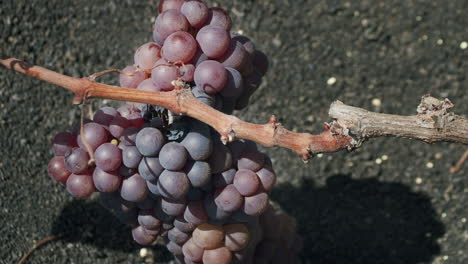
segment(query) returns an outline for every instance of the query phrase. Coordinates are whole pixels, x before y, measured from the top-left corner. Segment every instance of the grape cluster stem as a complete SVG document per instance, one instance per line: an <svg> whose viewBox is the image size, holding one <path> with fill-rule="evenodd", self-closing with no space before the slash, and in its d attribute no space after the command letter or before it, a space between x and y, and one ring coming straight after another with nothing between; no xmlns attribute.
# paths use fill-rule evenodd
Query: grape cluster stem
<svg viewBox="0 0 468 264"><path fill-rule="evenodd" d="M421 140L428 143L444 141L468 144L468 119L454 114L448 111L454 105L447 99L441 100L428 96L423 96L417 115L409 116L392 115L371 112L364 109L350 106L338 101L332 103L329 112L330 117L336 120L329 123L324 124L324 131L317 135L306 133L296 133L285 129L273 115L266 124L256 124L243 121L232 115L226 115L199 101L194 97L189 89L179 87L169 92L152 92L107 85L96 82L89 78L76 78L68 76L13 58L0 59L0 64L7 68L65 88L75 94L74 103L79 103L85 98L93 97L136 102L162 106L176 114L181 114L189 116L207 124L215 129L221 136L223 143L231 142L237 138L251 140L268 147L278 146L289 149L299 154L305 162L315 154L321 153L334 152L345 149L352 150L360 146L366 140L373 137L388 136L403 137Z"/></svg>

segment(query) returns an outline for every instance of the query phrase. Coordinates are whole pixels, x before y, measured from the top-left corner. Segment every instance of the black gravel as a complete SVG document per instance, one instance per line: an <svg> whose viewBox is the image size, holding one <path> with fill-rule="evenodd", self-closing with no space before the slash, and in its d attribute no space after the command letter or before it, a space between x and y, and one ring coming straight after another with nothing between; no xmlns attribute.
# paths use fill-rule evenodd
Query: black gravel
<svg viewBox="0 0 468 264"><path fill-rule="evenodd" d="M248 110L236 114L244 119L255 122L266 122L270 114L276 114L285 126L294 130L319 132L322 123L328 121L327 110L333 99L375 111L399 114L414 114L421 95L430 93L438 97L449 97L454 103L456 113L468 113L467 73L468 49L463 50L459 45L468 39L468 2L463 0L415 0L409 1L391 0L254 1L218 1L232 14L235 30L241 30L256 41L257 46L271 58L271 68ZM452 175L447 172L467 147L454 144L431 145L404 139L385 138L370 141L354 153L327 154L304 165L296 155L284 149L266 149L273 160L280 179L272 197L298 219L299 229L304 240L303 263L468 263L468 177L468 163L458 174ZM60 240L48 244L33 253L26 263L165 263L170 259L166 251L159 247L152 252L153 257L142 259L139 254L140 247L132 242L129 228L120 224L93 199L82 201L71 198L61 186L47 177L46 164L51 157L50 142L53 135L70 127L78 116L78 107L71 105L72 95L52 85L0 69L0 263L15 263L36 242L49 236L64 235ZM151 39L152 22L156 14L155 1L51 0L1 0L0 5L0 55L9 55L76 77L85 76L108 68L122 68L132 62L134 49ZM108 76L100 80L115 85L116 76ZM372 105L372 99L380 99L381 106ZM336 78L336 83L328 85L329 78ZM103 104L103 100L94 100L95 106Z"/></svg>

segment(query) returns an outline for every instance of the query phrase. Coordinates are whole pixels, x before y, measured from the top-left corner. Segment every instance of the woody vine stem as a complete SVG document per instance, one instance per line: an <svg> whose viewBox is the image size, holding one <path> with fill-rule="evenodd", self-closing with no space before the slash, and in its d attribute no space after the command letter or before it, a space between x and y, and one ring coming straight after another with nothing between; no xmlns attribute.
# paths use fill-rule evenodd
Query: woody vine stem
<svg viewBox="0 0 468 264"><path fill-rule="evenodd" d="M468 119L454 114L449 111L454 105L447 99L441 100L428 96L423 96L421 103L417 108L417 115L409 116L404 116L375 113L359 108L346 105L338 100L330 105L329 116L335 120L324 125L324 131L317 135L306 133L296 133L286 129L272 116L266 124L256 124L243 121L232 115L228 115L218 111L198 101L189 90L178 86L171 92L153 92L117 87L95 82L93 78L76 78L68 76L13 58L0 59L0 64L8 69L40 79L67 89L75 94L74 104L86 98L102 98L143 103L162 106L175 113L186 115L199 120L214 128L221 136L222 143L228 143L238 138L251 140L268 147L277 146L287 148L299 154L305 162L313 155L319 153L334 152L345 149L352 150L361 146L364 141L373 137L388 136L403 137L421 140L430 143L444 141L468 144Z"/></svg>

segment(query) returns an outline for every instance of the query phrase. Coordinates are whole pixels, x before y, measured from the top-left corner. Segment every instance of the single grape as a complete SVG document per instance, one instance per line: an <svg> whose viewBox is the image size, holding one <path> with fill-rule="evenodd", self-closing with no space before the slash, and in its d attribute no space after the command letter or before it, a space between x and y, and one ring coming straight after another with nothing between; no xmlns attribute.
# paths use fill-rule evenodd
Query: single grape
<svg viewBox="0 0 468 264"><path fill-rule="evenodd" d="M143 81L138 85L137 90L147 91L154 92L159 92L162 90L156 86L153 82L151 78L148 78Z"/></svg>
<svg viewBox="0 0 468 264"><path fill-rule="evenodd" d="M245 169L250 170L255 172L259 170L263 167L265 160L265 156L263 153L256 151L252 152L245 152L241 154L237 163L237 167L240 169Z"/></svg>
<svg viewBox="0 0 468 264"><path fill-rule="evenodd" d="M208 163L203 161L191 161L185 166L184 171L186 172L190 182L193 187L201 187L207 184L211 179L211 171L210 167Z"/></svg>
<svg viewBox="0 0 468 264"><path fill-rule="evenodd" d="M252 196L245 197L244 200L244 206L243 210L247 215L251 215L256 216L260 215L267 210L269 204L268 201L268 196L269 195L264 192L260 192Z"/></svg>
<svg viewBox="0 0 468 264"><path fill-rule="evenodd" d="M132 66L128 66L121 71L124 72L119 75L120 85L122 87L135 89L145 78L146 80L146 73L143 71L139 71L135 66L131 65Z"/></svg>
<svg viewBox="0 0 468 264"><path fill-rule="evenodd" d="M184 198L188 192L190 187L190 183L185 173L183 172L179 172L164 170L161 174L158 179L158 184L157 182L158 189L162 196L166 198L175 200L179 200Z"/></svg>
<svg viewBox="0 0 468 264"><path fill-rule="evenodd" d="M244 200L242 196L239 192L234 185L231 184L221 189L218 189L215 193L215 200L214 200L217 206L218 207L222 210L228 212L233 212L239 209L242 205Z"/></svg>
<svg viewBox="0 0 468 264"><path fill-rule="evenodd" d="M240 42L242 44L249 55L249 56L253 58L254 55L256 50L255 45L253 41L247 37L239 34L235 32L231 32L231 36L232 40Z"/></svg>
<svg viewBox="0 0 468 264"><path fill-rule="evenodd" d="M195 84L209 94L214 94L220 92L224 87L227 81L227 72L224 66L218 62L212 60L208 60L201 63L196 69L194 75Z"/></svg>
<svg viewBox="0 0 468 264"><path fill-rule="evenodd" d="M64 183L66 182L68 178L71 173L66 168L64 158L63 156L56 156L51 159L48 164L48 175L57 182Z"/></svg>
<svg viewBox="0 0 468 264"><path fill-rule="evenodd" d="M160 201L160 205L162 210L167 214L171 216L178 216L184 213L186 206L187 202L186 201L182 199L177 201L164 198L163 197Z"/></svg>
<svg viewBox="0 0 468 264"><path fill-rule="evenodd" d="M183 145L177 142L169 142L163 146L159 154L159 159L161 166L168 170L174 171L181 170L185 166L188 156L187 151Z"/></svg>
<svg viewBox="0 0 468 264"><path fill-rule="evenodd" d="M253 171L245 169L239 169L236 174L234 178L233 184L239 192L241 194L244 196L248 196L252 195L256 193L260 186L260 181L257 175Z"/></svg>
<svg viewBox="0 0 468 264"><path fill-rule="evenodd" d="M223 97L228 98L237 98L241 96L243 91L243 84L242 75L236 69L228 67L226 67L227 73L227 81L225 87L222 89L220 93Z"/></svg>
<svg viewBox="0 0 468 264"><path fill-rule="evenodd" d="M64 159L65 166L68 171L72 173L79 174L85 172L88 168L89 155L88 154L84 149L78 148L74 148L70 150L65 154Z"/></svg>
<svg viewBox="0 0 468 264"><path fill-rule="evenodd" d="M160 65L156 67L152 70L151 80L152 78L153 83L158 90L165 91L170 91L174 89L172 82L178 79L180 74L179 73L177 66L173 65Z"/></svg>
<svg viewBox="0 0 468 264"><path fill-rule="evenodd" d="M135 174L127 178L123 179L122 184L120 191L122 198L128 201L135 202L144 200L147 197L148 193L148 189L146 183L146 182L139 174Z"/></svg>
<svg viewBox="0 0 468 264"><path fill-rule="evenodd" d="M93 122L91 123L85 124L83 128L83 134L80 133L77 137L77 141L79 146L84 149L86 149L86 147L83 141L83 137L89 145L93 151L95 150L101 145L109 141L109 135L108 131L101 125Z"/></svg>
<svg viewBox="0 0 468 264"><path fill-rule="evenodd" d="M236 170L231 168L221 173L215 174L213 176L213 184L215 188L220 188L233 183L234 177L237 171Z"/></svg>
<svg viewBox="0 0 468 264"><path fill-rule="evenodd" d="M161 207L161 202L157 203L154 209L154 214L156 218L160 219L163 223L162 228L165 230L169 230L173 227L172 224L173 221L175 217L170 215L169 215L163 211ZM172 225L168 227L168 224L170 224Z"/></svg>
<svg viewBox="0 0 468 264"><path fill-rule="evenodd" d="M185 64L179 67L179 72L181 80L185 82L192 82L194 79L195 66L192 64Z"/></svg>
<svg viewBox="0 0 468 264"><path fill-rule="evenodd" d="M209 25L200 29L196 36L197 41L201 50L208 58L215 59L222 57L226 52L229 48L231 39L227 31L221 27Z"/></svg>
<svg viewBox="0 0 468 264"><path fill-rule="evenodd" d="M190 260L190 261L197 262L201 262L204 251L205 250L201 247L197 246L198 245L194 243L193 238L191 238L183 245L182 249L184 256Z"/></svg>
<svg viewBox="0 0 468 264"><path fill-rule="evenodd" d="M168 36L173 33L179 31L188 31L189 27L189 24L186 18L180 11L173 9L169 9L159 14L156 20L154 29L153 34L153 39L157 44L162 45Z"/></svg>
<svg viewBox="0 0 468 264"><path fill-rule="evenodd" d="M107 106L104 106L95 112L93 119L94 122L99 124L107 128L112 120L118 115L120 114L118 112L115 108Z"/></svg>
<svg viewBox="0 0 468 264"><path fill-rule="evenodd" d="M182 255L182 247L176 243L172 241L170 241L170 242L166 244L166 246L169 252L176 256L181 255Z"/></svg>
<svg viewBox="0 0 468 264"><path fill-rule="evenodd" d="M263 190L267 192L271 190L273 187L276 181L276 175L273 169L269 166L266 166L266 164L263 168L256 172L257 175L260 180Z"/></svg>
<svg viewBox="0 0 468 264"><path fill-rule="evenodd" d="M214 107L216 101L214 96L206 93L200 88L196 86L192 89L192 93L194 96L196 98L203 103L208 105L212 107Z"/></svg>
<svg viewBox="0 0 468 264"><path fill-rule="evenodd" d="M125 166L129 168L138 168L139 164L142 159L142 155L141 154L138 150L136 146L125 146L122 151L122 161Z"/></svg>
<svg viewBox="0 0 468 264"><path fill-rule="evenodd" d="M202 259L204 264L230 264L232 260L232 254L230 250L225 247L222 247L218 248L209 250L205 250Z"/></svg>
<svg viewBox="0 0 468 264"><path fill-rule="evenodd" d="M231 40L229 47L222 57L219 58L219 62L223 64L226 67L228 67L236 69L237 71L241 71L244 64L245 64L245 60L250 59L250 58L244 47L240 42L233 40Z"/></svg>
<svg viewBox="0 0 468 264"><path fill-rule="evenodd" d="M190 235L181 231L175 227L168 232L168 236L169 240L179 245L183 245L190 237Z"/></svg>
<svg viewBox="0 0 468 264"><path fill-rule="evenodd" d="M121 150L116 146L110 143L106 143L104 144L103 144L97 148L94 154L95 162L97 167L105 171L113 171L118 170L122 163L122 157Z"/></svg>
<svg viewBox="0 0 468 264"><path fill-rule="evenodd" d="M123 132L121 137L120 138L121 143L127 146L135 146L136 142L136 138L137 134L140 130L139 128L133 127L127 127Z"/></svg>
<svg viewBox="0 0 468 264"><path fill-rule="evenodd" d="M93 179L91 175L83 174L84 175L75 174L71 174L68 178L66 182L66 188L69 193L73 196L77 198L86 198L90 196L95 191L95 187L93 183Z"/></svg>
<svg viewBox="0 0 468 264"><path fill-rule="evenodd" d="M150 245L156 240L157 236L151 235L146 232L142 226L139 226L132 229L132 234L133 238L137 243L141 245L146 246Z"/></svg>
<svg viewBox="0 0 468 264"><path fill-rule="evenodd" d="M223 227L225 231L225 246L231 251L235 252L239 251L243 249L248 245L249 239L249 232L246 226L242 224L230 224L223 226Z"/></svg>
<svg viewBox="0 0 468 264"><path fill-rule="evenodd" d="M160 197L161 195L159 190L157 186L157 181L146 181L147 187L149 189L150 193L151 194L155 197Z"/></svg>
<svg viewBox="0 0 468 264"><path fill-rule="evenodd" d="M171 9L180 10L182 5L183 5L186 0L161 0L159 1L158 12L161 13Z"/></svg>
<svg viewBox="0 0 468 264"><path fill-rule="evenodd" d="M139 174L146 180L149 181L156 181L159 176L164 170L164 169L161 165L158 158L154 157L144 157L140 162L138 169Z"/></svg>
<svg viewBox="0 0 468 264"><path fill-rule="evenodd" d="M123 134L126 128L130 127L130 122L127 118L120 116L116 116L109 124L109 131L113 137L118 138L120 138Z"/></svg>
<svg viewBox="0 0 468 264"><path fill-rule="evenodd" d="M231 30L232 23L231 19L229 15L224 9L215 7L209 9L208 22L209 25L218 26L222 28L228 32Z"/></svg>
<svg viewBox="0 0 468 264"><path fill-rule="evenodd" d="M183 216L179 216L174 219L174 226L181 231L185 233L191 233L196 227L196 225L188 222L185 220Z"/></svg>
<svg viewBox="0 0 468 264"><path fill-rule="evenodd" d="M208 224L200 224L193 232L192 237L194 243L198 246L205 249L213 249L222 246L224 239L224 231L222 227Z"/></svg>
<svg viewBox="0 0 468 264"><path fill-rule="evenodd" d="M214 144L212 153L208 160L208 162L210 165L213 174L214 173L219 173L224 171L230 168L232 164L232 156L229 149L224 145L220 142L218 142Z"/></svg>
<svg viewBox="0 0 468 264"><path fill-rule="evenodd" d="M197 47L197 42L190 33L182 31L178 31L173 33L167 37L162 48L162 55L167 61L177 63L186 63L190 61L196 53Z"/></svg>
<svg viewBox="0 0 468 264"><path fill-rule="evenodd" d="M180 10L182 14L184 14L188 21L190 25L194 28L198 29L202 27L206 24L208 17L208 6L204 3L200 1L187 1L181 6Z"/></svg>
<svg viewBox="0 0 468 264"><path fill-rule="evenodd" d="M161 46L153 42L149 42L144 44L137 49L135 53L134 58L135 65L139 67L141 70L145 71L150 72L155 65L155 64L161 57Z"/></svg>
<svg viewBox="0 0 468 264"><path fill-rule="evenodd" d="M191 201L188 203L186 208L184 212L184 220L194 225L199 225L207 222L208 218L208 216L203 203L203 202L199 200L197 201Z"/></svg>
<svg viewBox="0 0 468 264"><path fill-rule="evenodd" d="M116 171L106 172L99 168L95 168L94 172L93 173L93 181L96 188L98 190L101 192L114 192L118 190L119 189L122 182L122 178L118 172Z"/></svg>
<svg viewBox="0 0 468 264"><path fill-rule="evenodd" d="M52 141L53 151L55 156L64 156L68 151L77 146L76 137L72 133L68 132L61 132L56 135L55 136Z"/></svg>
<svg viewBox="0 0 468 264"><path fill-rule="evenodd" d="M190 131L181 143L186 149L191 159L196 160L205 160L210 156L212 152L213 144L211 139L210 130L208 126L200 122L192 122L192 127Z"/></svg>
<svg viewBox="0 0 468 264"><path fill-rule="evenodd" d="M160 130L150 127L145 128L141 129L136 138L136 145L141 154L145 156L154 156L158 155L158 154L165 142L164 137Z"/></svg>

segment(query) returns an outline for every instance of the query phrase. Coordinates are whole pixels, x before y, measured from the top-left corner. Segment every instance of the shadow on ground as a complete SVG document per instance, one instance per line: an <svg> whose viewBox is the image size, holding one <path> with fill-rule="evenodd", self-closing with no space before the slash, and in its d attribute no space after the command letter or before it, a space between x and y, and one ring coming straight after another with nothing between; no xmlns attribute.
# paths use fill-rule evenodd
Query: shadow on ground
<svg viewBox="0 0 468 264"><path fill-rule="evenodd" d="M299 232L304 240L303 258L314 263L357 263L362 264L371 263L406 264L427 263L440 253L440 247L437 241L445 232L445 227L438 219L428 196L422 193L413 192L409 187L399 183L386 183L373 179L355 180L348 176L342 175L337 175L328 179L326 185L318 188L311 180L304 181L298 188L288 184L279 185L272 195L274 200L278 201L286 211L296 217L300 228Z"/></svg>

